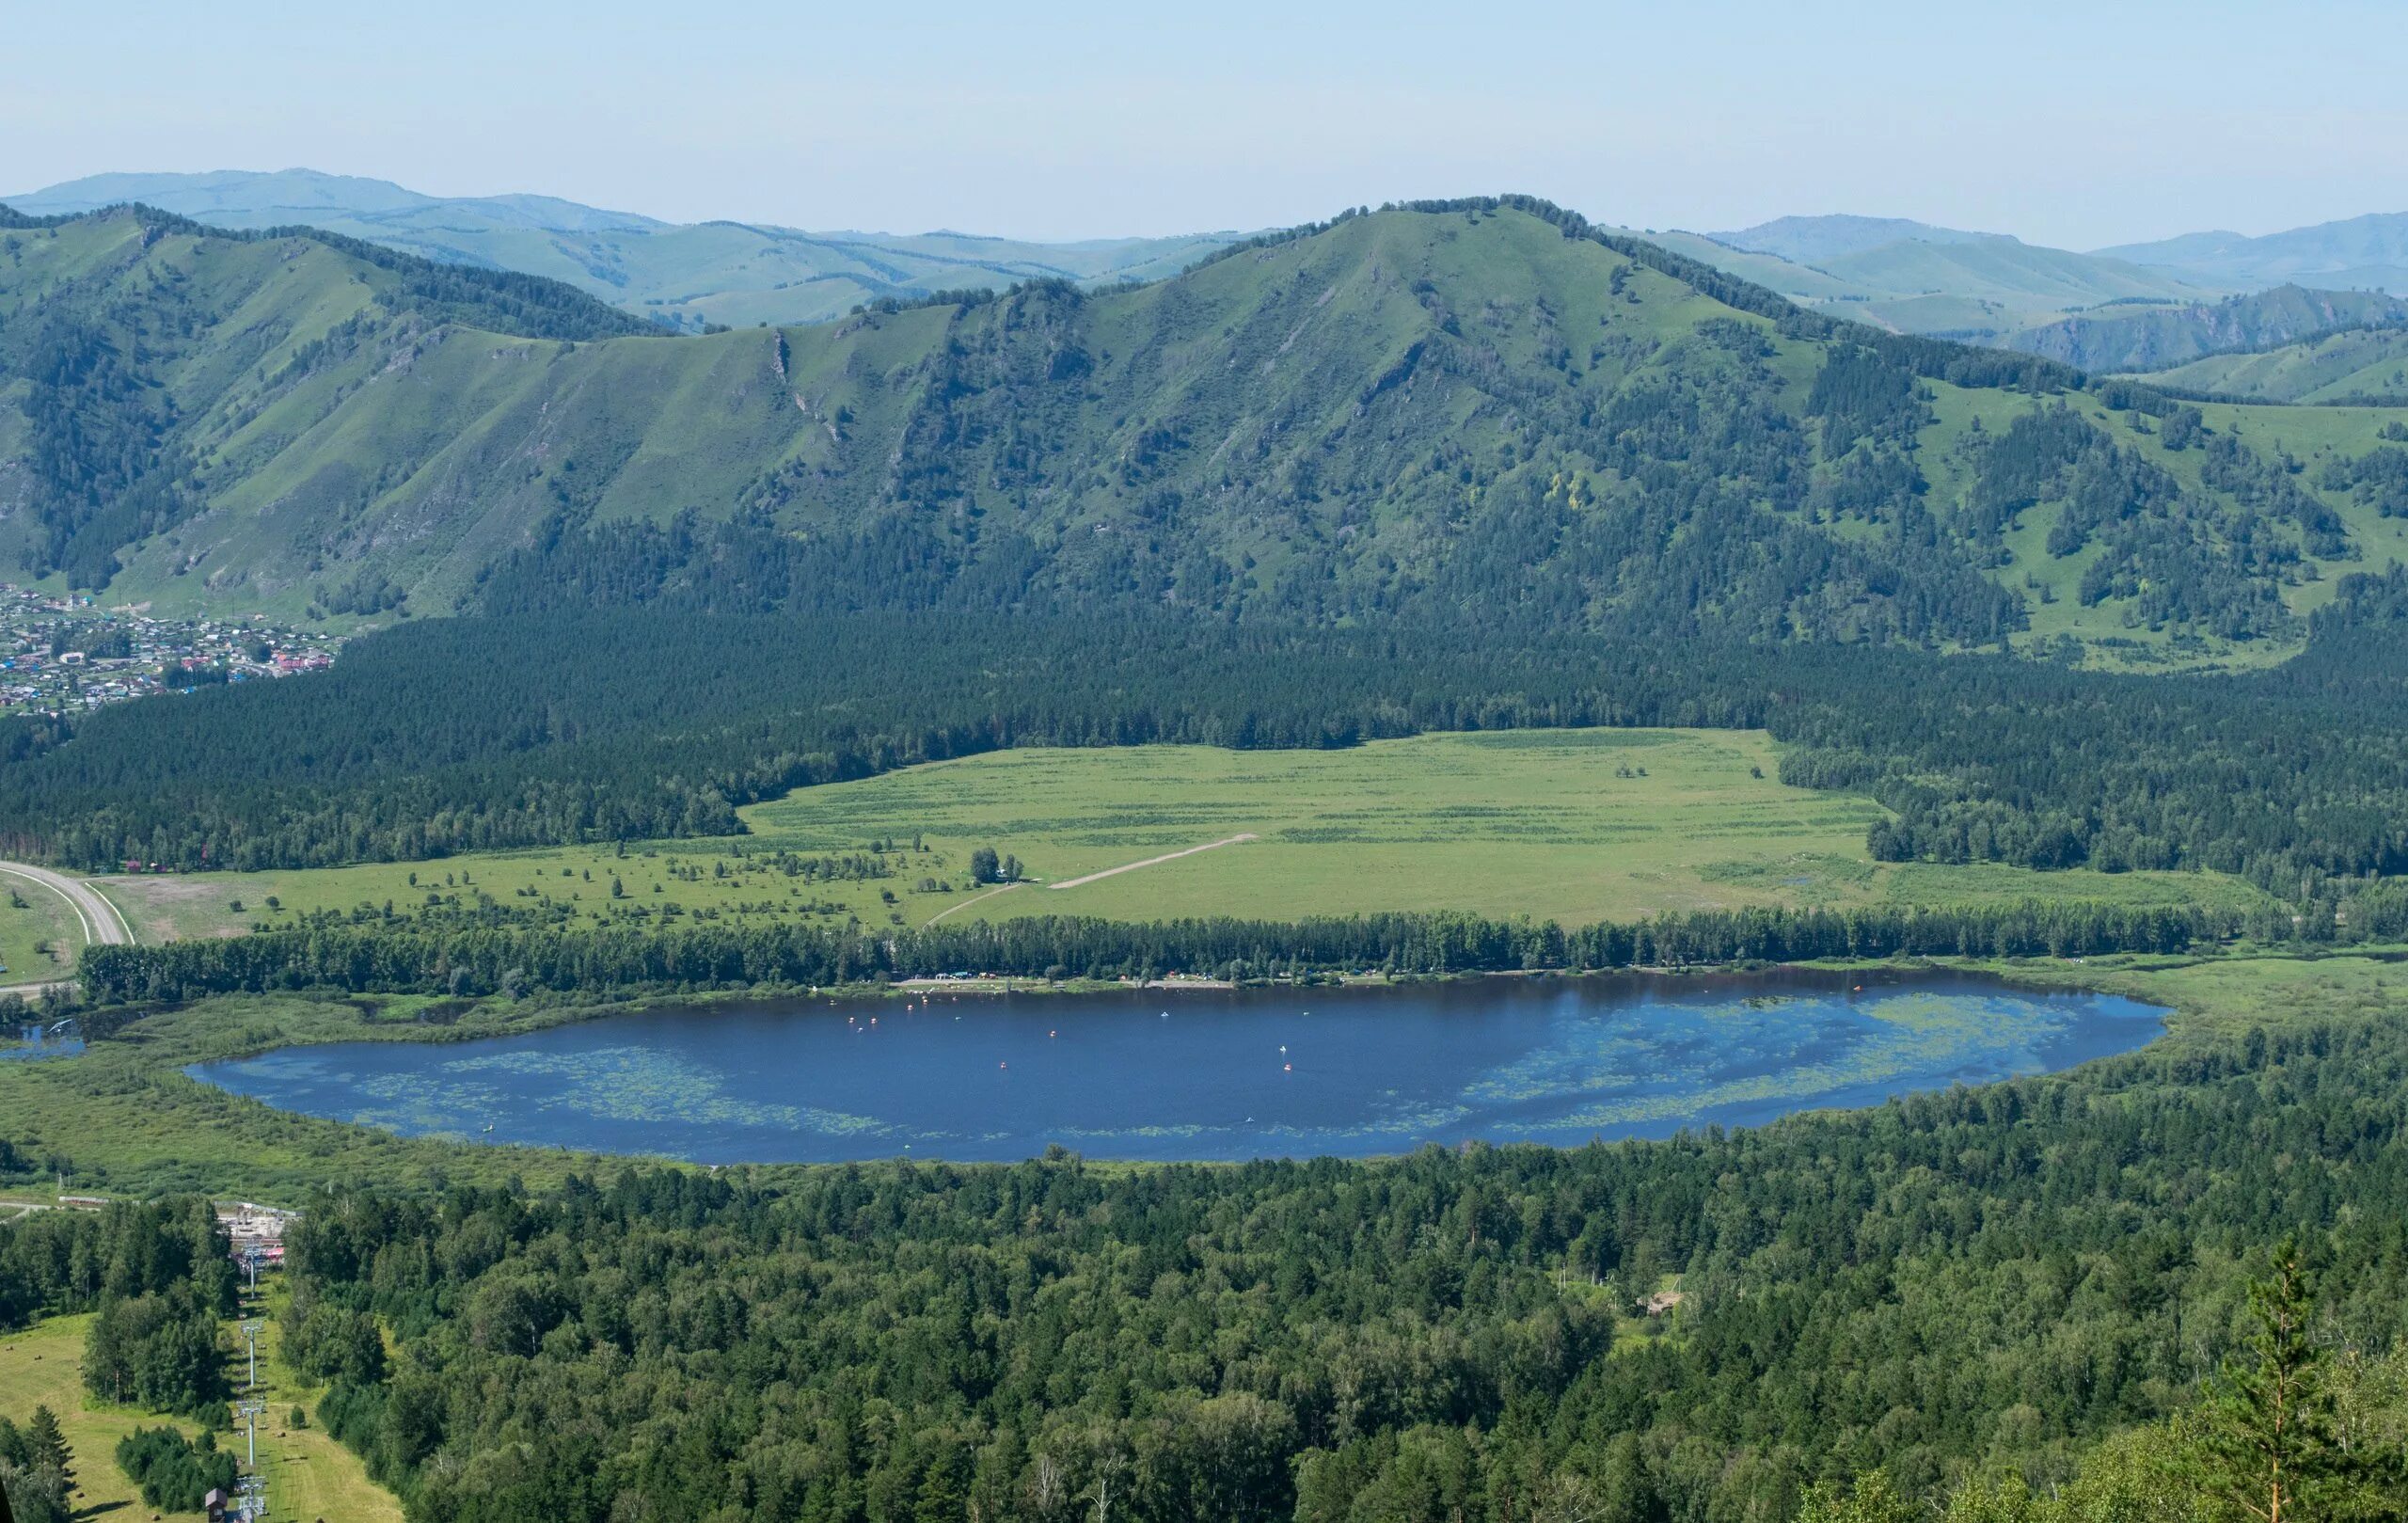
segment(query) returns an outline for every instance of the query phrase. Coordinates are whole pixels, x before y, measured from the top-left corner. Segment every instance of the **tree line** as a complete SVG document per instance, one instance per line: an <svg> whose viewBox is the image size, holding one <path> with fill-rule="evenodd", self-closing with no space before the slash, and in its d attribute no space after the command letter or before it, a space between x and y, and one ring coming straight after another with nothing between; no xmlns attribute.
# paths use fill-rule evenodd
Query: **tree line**
<svg viewBox="0 0 2408 1523"><path fill-rule="evenodd" d="M653 929L408 922L387 928L324 919L306 928L140 945L87 945L78 968L87 997L103 1004L194 999L213 994L309 989L481 995L818 986L958 972L1037 977L1149 977L1177 974L1255 979L1338 969L1417 975L1507 971L1586 972L1623 968L1902 956L2059 957L2179 950L2242 928L2244 918L2200 909L2036 900L1933 908L1760 909L1669 913L1642 922L1576 927L1453 914L1393 913L1282 923L1217 918L1149 923L1052 916L963 921L893 931L793 923ZM2362 924L2361 935L2408 918Z"/></svg>

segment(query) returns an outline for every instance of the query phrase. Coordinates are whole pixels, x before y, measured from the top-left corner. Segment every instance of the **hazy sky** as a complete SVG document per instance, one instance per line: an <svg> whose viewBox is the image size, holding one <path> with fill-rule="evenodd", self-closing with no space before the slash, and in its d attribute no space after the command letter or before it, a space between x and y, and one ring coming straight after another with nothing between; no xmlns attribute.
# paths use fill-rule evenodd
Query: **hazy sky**
<svg viewBox="0 0 2408 1523"><path fill-rule="evenodd" d="M1524 190L1611 222L1713 230L1791 212L1904 214L2079 248L2219 226L2255 232L2408 205L2408 2L2393 0L1779 3L1775 0L1421 3L1004 4L621 4L614 0L423 0L370 8L270 0L0 3L0 193L107 170L309 167L386 178L437 195L535 191L677 220L717 217L902 231L948 227L1042 239L1282 225L1383 199Z"/></svg>

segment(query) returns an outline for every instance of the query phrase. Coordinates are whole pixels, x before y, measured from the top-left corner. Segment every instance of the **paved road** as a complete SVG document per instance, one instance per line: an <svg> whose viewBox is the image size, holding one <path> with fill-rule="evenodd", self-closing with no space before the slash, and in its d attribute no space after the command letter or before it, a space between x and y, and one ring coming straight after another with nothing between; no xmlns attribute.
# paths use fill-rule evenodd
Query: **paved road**
<svg viewBox="0 0 2408 1523"><path fill-rule="evenodd" d="M128 926L115 906L87 882L32 865L0 862L0 873L30 881L65 898L79 919L86 944L130 944L135 940ZM52 984L16 986L19 992ZM71 987L72 980L58 980L55 987Z"/></svg>

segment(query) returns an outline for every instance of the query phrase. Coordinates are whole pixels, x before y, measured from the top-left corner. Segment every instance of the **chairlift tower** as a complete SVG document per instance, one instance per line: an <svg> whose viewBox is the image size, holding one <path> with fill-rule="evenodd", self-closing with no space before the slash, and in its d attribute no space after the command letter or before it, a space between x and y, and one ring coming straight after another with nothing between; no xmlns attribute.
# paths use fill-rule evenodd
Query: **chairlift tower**
<svg viewBox="0 0 2408 1523"><path fill-rule="evenodd" d="M245 1319L240 1325L240 1331L246 1341L248 1356L248 1377L246 1390L256 1391L258 1385L258 1354L260 1339L264 1327L264 1322L256 1318Z"/></svg>
<svg viewBox="0 0 2408 1523"><path fill-rule="evenodd" d="M238 1478L236 1487L238 1516L246 1523L252 1523L268 1513L265 1499L265 1485L263 1478L255 1472Z"/></svg>
<svg viewBox="0 0 2408 1523"><path fill-rule="evenodd" d="M234 1407L236 1415L246 1420L247 1432L247 1469L255 1476L258 1467L257 1434L259 1420L265 1412L266 1403L254 1397L246 1399Z"/></svg>

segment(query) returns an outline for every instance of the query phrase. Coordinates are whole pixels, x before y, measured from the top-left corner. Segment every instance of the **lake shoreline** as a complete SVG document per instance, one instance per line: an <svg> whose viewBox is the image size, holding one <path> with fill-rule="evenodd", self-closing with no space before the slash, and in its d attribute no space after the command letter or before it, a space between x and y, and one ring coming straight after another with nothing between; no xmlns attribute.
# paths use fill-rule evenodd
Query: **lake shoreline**
<svg viewBox="0 0 2408 1523"><path fill-rule="evenodd" d="M186 1064L282 1048L359 1040L442 1042L584 1021L613 1007L715 1008L750 992L729 991L498 1009L428 995L361 998L333 992L225 995L180 1006L149 1006L79 1056L0 1063L0 1117L21 1148L62 1160L70 1187L138 1197L200 1191L299 1207L336 1162L351 1178L404 1193L458 1182L554 1185L573 1175L606 1178L622 1167L684 1166L662 1155L588 1154L557 1148L442 1142L317 1118L239 1099L182 1072ZM2016 985L2123 993L2169 1010L2160 1035L2118 1064L2222 1053L2252 1030L2281 1032L2394 1018L2408 987L2400 944L2317 952L2254 947L2073 960L1880 960L1818 964L1833 972L1937 966L1991 973ZM743 1171L765 1186L834 1165L763 1165ZM450 1024L419 1022L410 1012L449 1003L462 1011ZM1085 1166L1115 1171L1153 1167L1094 1158Z"/></svg>
<svg viewBox="0 0 2408 1523"><path fill-rule="evenodd" d="M2161 1040L2170 1009L2064 980L2019 980L1998 968L1892 963L1226 986L1006 989L1001 979L782 994L766 992L544 1011L530 1020L455 1025L423 1045L399 1022L182 1065L185 1076L284 1112L418 1137L731 1166L802 1166L904 1156L1004 1163L1056 1146L1131 1164L1314 1156L1374 1157L1477 1140L1573 1146L1588 1139L1665 1135L1698 1125L1759 1125L1803 1109L1850 1108L1928 1089L2061 1071Z"/></svg>

